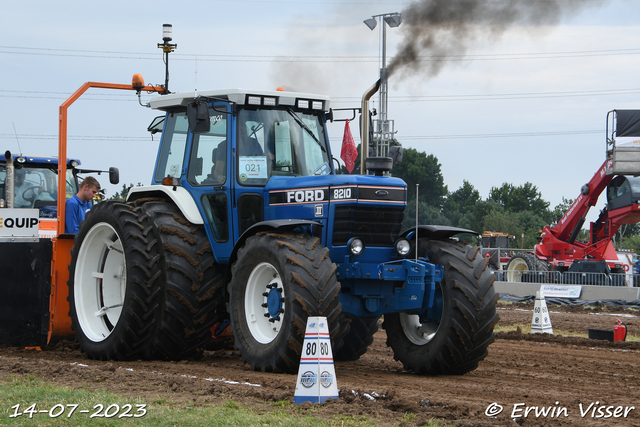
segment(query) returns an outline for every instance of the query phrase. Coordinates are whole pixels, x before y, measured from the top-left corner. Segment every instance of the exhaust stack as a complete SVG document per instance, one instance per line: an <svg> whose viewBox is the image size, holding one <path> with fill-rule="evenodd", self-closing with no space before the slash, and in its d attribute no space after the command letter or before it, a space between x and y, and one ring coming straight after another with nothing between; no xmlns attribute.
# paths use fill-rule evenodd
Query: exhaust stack
<svg viewBox="0 0 640 427"><path fill-rule="evenodd" d="M369 127L370 123L369 116L369 99L379 90L381 83L381 79L378 79L364 94L362 98L361 111L361 150L360 157L361 161L360 170L360 174L366 174L366 169L365 164L368 153L369 141L369 135L370 131Z"/></svg>
<svg viewBox="0 0 640 427"><path fill-rule="evenodd" d="M13 158L11 152L7 150L5 153L6 163L5 193L6 201L6 208L14 208L14 197L15 193L14 184L14 169Z"/></svg>

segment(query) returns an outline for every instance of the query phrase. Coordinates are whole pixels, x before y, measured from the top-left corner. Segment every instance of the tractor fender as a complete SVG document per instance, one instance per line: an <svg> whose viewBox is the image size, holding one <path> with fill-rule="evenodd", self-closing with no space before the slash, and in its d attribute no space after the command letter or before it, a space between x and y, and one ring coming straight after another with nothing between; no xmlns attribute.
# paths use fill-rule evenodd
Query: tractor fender
<svg viewBox="0 0 640 427"><path fill-rule="evenodd" d="M324 225L320 222L311 220L295 219L279 219L277 220L270 220L259 222L250 227L243 233L235 244L228 261L225 276L225 283L229 283L231 279L231 266L237 261L237 252L244 244L247 239L259 232L276 230L281 231L291 231L298 227L310 227L312 231L312 235L321 239L321 230Z"/></svg>
<svg viewBox="0 0 640 427"><path fill-rule="evenodd" d="M472 230L455 227L432 225L420 225L418 228L418 238L424 238L441 240L445 240L459 233L465 233L479 235L480 233ZM402 233L400 237L408 239L415 238L415 233L416 227L412 227Z"/></svg>
<svg viewBox="0 0 640 427"><path fill-rule="evenodd" d="M176 186L153 185L151 186L143 186L133 187L129 190L126 201L133 201L144 198L151 197L159 197L170 198L190 223L201 226L204 222L197 205L188 191L184 187Z"/></svg>

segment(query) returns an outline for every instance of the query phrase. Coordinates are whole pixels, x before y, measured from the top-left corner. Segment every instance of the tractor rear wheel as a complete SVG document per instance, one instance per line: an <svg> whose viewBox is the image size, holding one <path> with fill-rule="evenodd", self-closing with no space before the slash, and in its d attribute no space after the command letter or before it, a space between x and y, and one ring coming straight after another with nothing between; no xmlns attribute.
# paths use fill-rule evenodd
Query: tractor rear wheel
<svg viewBox="0 0 640 427"><path fill-rule="evenodd" d="M536 271L537 267L537 257L530 253L519 253L511 257L506 266L506 280L509 282L520 282L522 274L531 271Z"/></svg>
<svg viewBox="0 0 640 427"><path fill-rule="evenodd" d="M210 329L218 320L220 313L224 311L224 271L215 261L210 243L203 226L190 223L173 203L162 200L152 200L142 203L142 211L148 215L159 244L159 267L161 275L160 302L160 310L156 311L153 340L147 351L148 358L156 358L178 360L186 358L197 358L202 355L205 345L212 337Z"/></svg>
<svg viewBox="0 0 640 427"><path fill-rule="evenodd" d="M467 246L451 241L444 241L421 239L419 252L420 256L427 256L430 262L444 267L444 280L437 285L435 299L436 306L431 312L430 319L421 319L418 315L403 313L386 314L383 326L387 333L387 345L393 349L395 359L401 361L406 369L421 374L463 374L476 368L478 364L488 353L487 349L494 339L493 329L498 320L496 306L499 296L492 285L495 277L487 267L488 259L482 257L479 248Z"/></svg>
<svg viewBox="0 0 640 427"><path fill-rule="evenodd" d="M199 357L211 336L210 329L215 322L223 302L223 273L214 260L211 248L203 228L189 223L174 204L158 199L128 203L109 201L100 203L89 212L76 237L70 265L69 292L70 318L81 349L90 357L104 360L142 358L178 359Z"/></svg>
<svg viewBox="0 0 640 427"><path fill-rule="evenodd" d="M159 310L159 296L156 290L159 286L160 272L158 268L157 239L148 226L148 217L138 208L126 203L115 201L105 201L94 207L87 215L76 234L69 267L69 302L72 325L81 349L90 358L106 360L139 358L143 355L152 337L152 326L154 322L154 314Z"/></svg>
<svg viewBox="0 0 640 427"><path fill-rule="evenodd" d="M334 359L341 361L355 361L365 354L369 345L373 344L373 337L379 328L378 323L379 317L371 318L360 318L354 317L348 319L350 328L348 333L344 336L342 344L334 353ZM342 314L341 317L347 317Z"/></svg>
<svg viewBox="0 0 640 427"><path fill-rule="evenodd" d="M336 266L329 258L328 249L322 246L319 239L311 236L274 232L263 232L250 237L238 252L238 258L232 268L232 278L229 287L230 296L229 305L232 331L235 339L235 346L241 353L242 361L249 364L254 371L277 371L296 373L299 366L308 317L322 316L327 318L331 338L336 337L339 331L339 316L341 309L339 298L340 286L336 279Z"/></svg>

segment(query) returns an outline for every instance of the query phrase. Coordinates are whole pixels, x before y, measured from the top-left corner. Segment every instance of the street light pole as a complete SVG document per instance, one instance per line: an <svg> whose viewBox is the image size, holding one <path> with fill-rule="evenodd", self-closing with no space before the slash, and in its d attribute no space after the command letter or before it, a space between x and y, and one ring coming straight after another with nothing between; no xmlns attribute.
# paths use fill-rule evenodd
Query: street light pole
<svg viewBox="0 0 640 427"><path fill-rule="evenodd" d="M388 106L387 101L388 73L386 66L386 26L383 21L382 28L382 60L380 74L381 83L380 92L380 136L377 153L378 156L386 156L388 152L388 148L389 142L386 137L389 130L389 124L387 118L387 110Z"/></svg>
<svg viewBox="0 0 640 427"><path fill-rule="evenodd" d="M363 22L372 30L376 27L378 18L382 19L382 60L380 72L380 106L379 119L374 121L377 125L374 130L375 138L377 145L376 156L383 157L388 155L390 142L395 132L393 126L393 121L389 121L387 116L388 106L388 70L386 66L386 25L393 27L398 27L401 23L401 14L396 12L371 16L373 17Z"/></svg>

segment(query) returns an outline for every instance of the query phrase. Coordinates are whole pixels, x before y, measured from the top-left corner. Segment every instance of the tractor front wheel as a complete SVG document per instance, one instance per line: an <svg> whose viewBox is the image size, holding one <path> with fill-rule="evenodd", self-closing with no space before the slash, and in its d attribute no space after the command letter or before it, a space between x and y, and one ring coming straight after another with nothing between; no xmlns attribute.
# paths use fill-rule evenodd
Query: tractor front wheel
<svg viewBox="0 0 640 427"><path fill-rule="evenodd" d="M327 249L321 245L319 239L305 235L263 232L251 237L239 251L237 261L232 268L232 278L229 287L230 296L229 305L232 331L235 339L235 347L240 350L243 362L248 363L253 370L297 373L302 350L308 316L326 316L331 337L335 337L339 331L339 317L341 306L339 299L340 286L335 275L336 266L329 258Z"/></svg>
<svg viewBox="0 0 640 427"><path fill-rule="evenodd" d="M478 364L488 353L487 349L494 339L493 329L498 320L496 305L499 297L494 290L493 283L495 276L487 269L488 259L482 257L479 248L462 245L455 242L423 239L420 243L419 255L428 257L430 262L444 267L444 280L437 284L434 309L430 311L430 316L421 318L418 314L402 313L386 314L383 326L387 333L387 345L393 349L395 359L401 361L406 369L421 374L463 374L476 368Z"/></svg>

